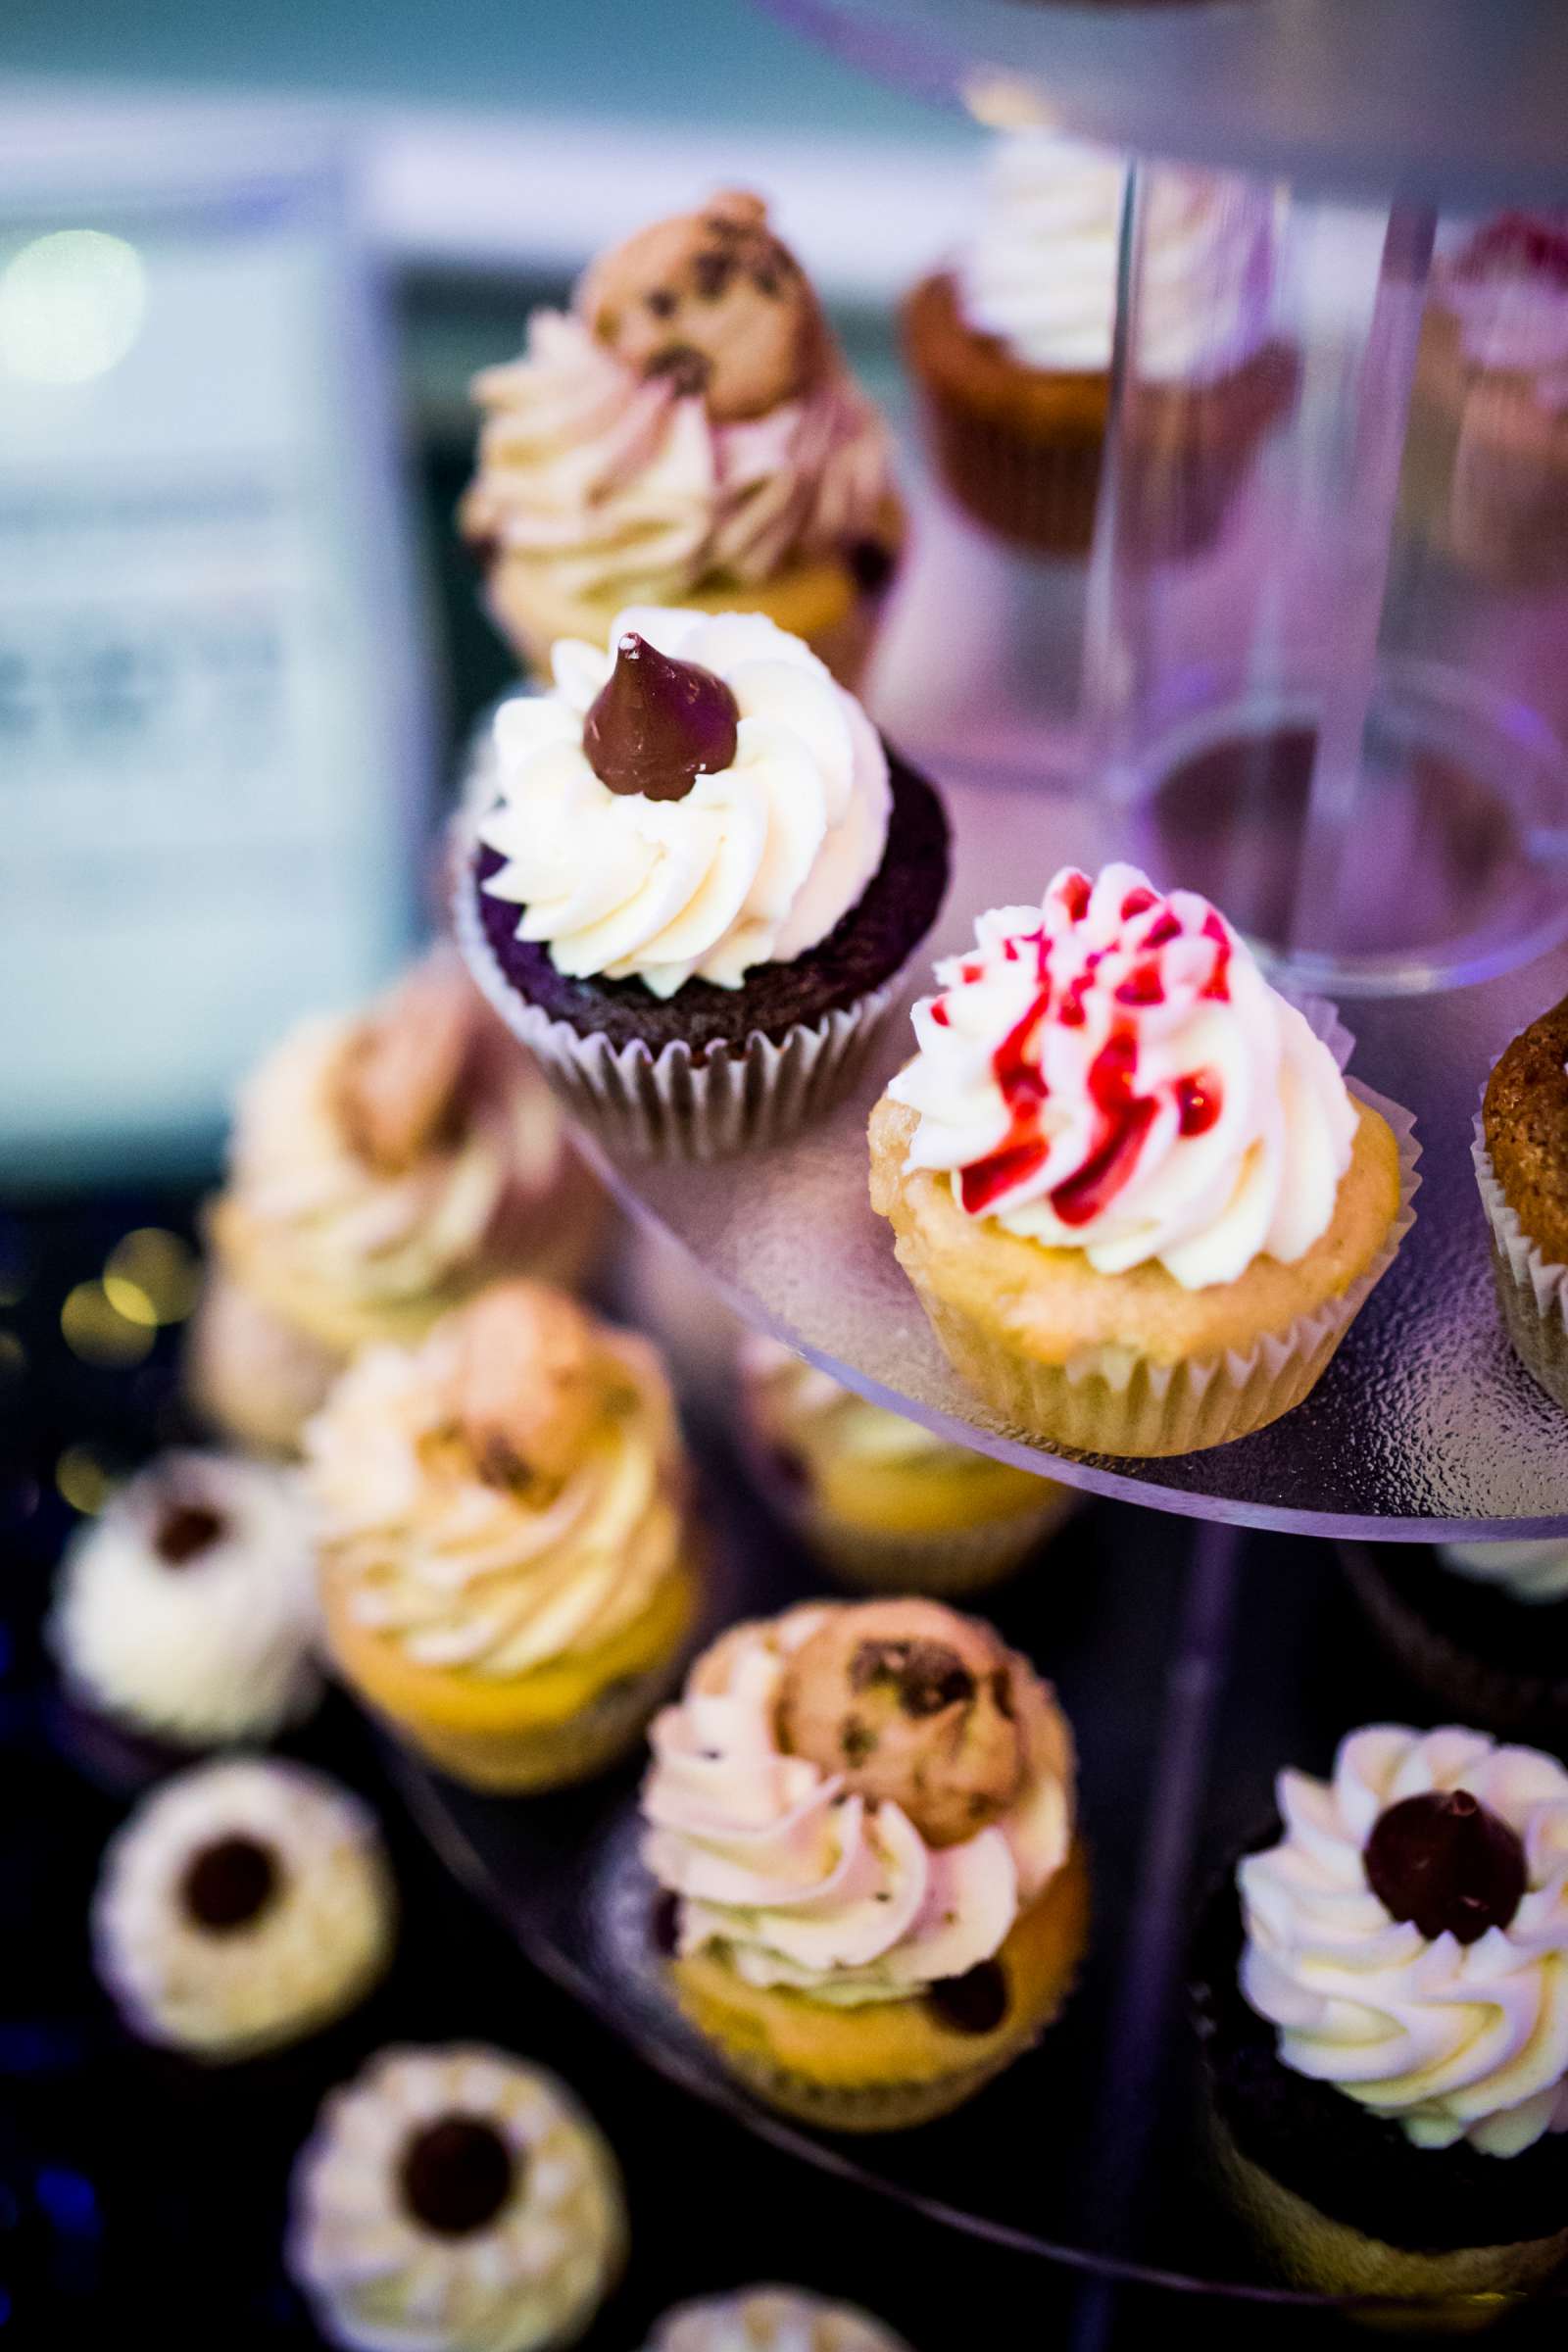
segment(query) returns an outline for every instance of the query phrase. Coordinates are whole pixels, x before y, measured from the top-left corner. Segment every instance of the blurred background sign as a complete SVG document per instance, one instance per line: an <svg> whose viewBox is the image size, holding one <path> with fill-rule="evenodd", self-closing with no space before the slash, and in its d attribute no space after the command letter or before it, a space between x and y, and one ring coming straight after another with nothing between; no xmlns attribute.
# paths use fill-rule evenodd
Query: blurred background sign
<svg viewBox="0 0 1568 2352"><path fill-rule="evenodd" d="M9 1182L194 1168L214 1145L230 1083L296 1011L365 993L397 960L413 931L426 806L429 734L376 290L354 224L348 175L330 138L311 136L258 164L183 146L56 159L47 172L0 158L0 1166Z"/></svg>

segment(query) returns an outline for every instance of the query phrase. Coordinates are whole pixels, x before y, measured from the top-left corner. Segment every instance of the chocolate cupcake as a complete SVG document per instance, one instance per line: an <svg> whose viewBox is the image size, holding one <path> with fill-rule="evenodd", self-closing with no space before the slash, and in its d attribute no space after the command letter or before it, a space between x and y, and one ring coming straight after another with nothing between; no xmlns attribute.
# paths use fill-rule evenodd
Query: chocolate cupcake
<svg viewBox="0 0 1568 2352"><path fill-rule="evenodd" d="M951 266L920 280L904 305L904 342L944 483L968 514L1001 538L1039 554L1083 556L1093 536L1110 410L1126 168L1120 156L1030 131L998 142L979 228ZM1143 235L1150 254L1128 366L1119 436L1125 531L1139 548L1155 557L1192 556L1214 539L1254 449L1294 397L1299 362L1272 325L1274 270L1271 202L1246 183L1206 173L1161 170L1148 198Z"/></svg>
<svg viewBox="0 0 1568 2352"><path fill-rule="evenodd" d="M496 804L477 821L478 844L457 891L458 931L476 979L516 1035L531 1047L573 1111L612 1143L651 1156L706 1158L780 1138L830 1108L859 1074L899 971L936 918L948 877L948 826L932 787L885 749L863 711L803 643L759 617L647 609L620 615L612 656L576 640L557 646L553 693L506 703L495 718Z"/></svg>
<svg viewBox="0 0 1568 2352"><path fill-rule="evenodd" d="M1434 2327L1483 2326L1553 2272L1568 2248L1568 2039L1561 1986L1568 1967L1568 1775L1552 1758L1453 1727L1428 1733L1378 1725L1344 1740L1328 1784L1288 1770L1279 1777L1280 1835L1246 1857L1209 1902L1196 1943L1196 2017L1204 2055L1213 2145L1226 2188L1276 2263L1295 2282L1323 2292L1430 2301Z"/></svg>
<svg viewBox="0 0 1568 2352"><path fill-rule="evenodd" d="M1342 1544L1339 1548L1349 1582L1374 1625L1405 1670L1444 1704L1490 1730L1559 1746L1568 1733L1568 1539L1427 1545Z"/></svg>
<svg viewBox="0 0 1568 2352"><path fill-rule="evenodd" d="M1568 1002L1566 998L1513 1040L1490 1074L1476 1130L1472 1156L1491 1232L1493 1266L1500 1308L1514 1349L1530 1374L1558 1404L1568 1408Z"/></svg>

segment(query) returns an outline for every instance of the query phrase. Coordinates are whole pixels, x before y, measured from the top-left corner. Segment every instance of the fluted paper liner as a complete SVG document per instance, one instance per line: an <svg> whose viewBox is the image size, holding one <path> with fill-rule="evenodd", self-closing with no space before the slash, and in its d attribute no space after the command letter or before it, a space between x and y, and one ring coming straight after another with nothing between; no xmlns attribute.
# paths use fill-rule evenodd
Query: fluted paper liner
<svg viewBox="0 0 1568 2352"><path fill-rule="evenodd" d="M915 1285L934 1330L957 1372L1008 1420L1053 1446L1078 1452L1142 1458L1200 1451L1252 1434L1302 1402L1321 1377L1349 1325L1391 1264L1413 1222L1419 1152L1412 1114L1351 1079L1346 1081L1351 1096L1383 1116L1396 1138L1399 1169L1399 1204L1385 1240L1367 1268L1341 1294L1279 1334L1262 1333L1250 1348L1165 1365L1126 1348L1086 1349L1062 1366L1034 1361L1004 1343L960 1305ZM1343 1073L1354 1043L1330 1003L1305 999L1298 1007Z"/></svg>
<svg viewBox="0 0 1568 2352"><path fill-rule="evenodd" d="M469 972L505 1024L532 1052L567 1109L612 1148L648 1159L707 1161L779 1143L831 1111L858 1080L898 992L897 976L813 1024L796 1023L777 1042L757 1031L700 1058L682 1040L666 1044L657 1055L640 1040L616 1049L603 1034L584 1035L533 1004L509 983L496 961L479 919L469 858L460 858L453 920Z"/></svg>
<svg viewBox="0 0 1568 2352"><path fill-rule="evenodd" d="M1472 1156L1482 1202L1491 1231L1493 1268L1499 1306L1513 1348L1528 1372L1557 1404L1568 1411L1568 1267L1550 1260L1529 1237L1506 1198L1486 1146L1483 1120L1478 1110L1474 1124Z"/></svg>

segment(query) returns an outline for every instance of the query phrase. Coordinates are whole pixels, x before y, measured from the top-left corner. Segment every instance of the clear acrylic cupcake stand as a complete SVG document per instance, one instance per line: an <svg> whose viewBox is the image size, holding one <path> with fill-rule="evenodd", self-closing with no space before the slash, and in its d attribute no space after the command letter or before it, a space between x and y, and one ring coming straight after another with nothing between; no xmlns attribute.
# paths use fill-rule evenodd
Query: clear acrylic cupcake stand
<svg viewBox="0 0 1568 2352"><path fill-rule="evenodd" d="M1067 861L1132 854L1161 879L1210 889L1289 980L1338 996L1358 1041L1351 1073L1415 1112L1423 1151L1416 1227L1313 1397L1274 1428L1213 1453L1151 1464L1054 1456L998 1422L951 1375L865 1198L864 1114L908 1036L897 1017L880 1067L828 1124L775 1153L710 1168L607 1167L630 1209L679 1243L744 1321L773 1331L861 1392L987 1451L1144 1512L1091 1508L995 1604L997 1622L1056 1678L1079 1736L1098 1901L1094 1953L1066 2022L966 2112L900 2139L837 2142L774 2120L730 2085L677 2020L658 1984L630 1778L558 1799L507 1803L468 1795L404 1760L409 1798L439 1847L510 1922L528 1950L663 2072L799 2155L986 2240L1041 2256L1084 2278L1073 2342L1105 2341L1113 2282L1239 2303L1238 2329L1316 2301L1270 2283L1190 2162L1196 2069L1181 1994L1184 1942L1203 1877L1266 1819L1280 1764L1326 1765L1340 1732L1371 1718L1432 1719L1353 1615L1326 1544L1281 1539L1430 1540L1568 1532L1568 1431L1511 1356L1498 1322L1468 1148L1481 1084L1501 1046L1568 986L1568 777L1563 588L1500 580L1444 547L1409 412L1432 258L1477 214L1568 199L1568 11L1547 0L771 0L776 12L875 71L1002 122L1029 120L1266 181L1279 227L1281 329L1299 355L1299 386L1209 543L1177 562L1127 527L1126 383L1137 363L1152 163L1135 172L1124 243L1118 386L1100 524L1087 573L1004 554L932 499L870 692L881 723L942 783L956 828L956 880L934 952L966 944L974 913ZM716 1438L713 1513L751 1610L770 1608L810 1583L808 1565L747 1491ZM1531 2327L1561 2327L1553 2295Z"/></svg>

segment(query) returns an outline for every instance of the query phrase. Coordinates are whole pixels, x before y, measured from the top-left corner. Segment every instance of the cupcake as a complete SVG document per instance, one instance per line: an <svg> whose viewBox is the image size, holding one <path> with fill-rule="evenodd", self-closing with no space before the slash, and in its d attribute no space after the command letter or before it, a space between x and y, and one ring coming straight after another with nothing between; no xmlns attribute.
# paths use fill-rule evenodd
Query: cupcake
<svg viewBox="0 0 1568 2352"><path fill-rule="evenodd" d="M612 654L575 640L555 647L553 692L505 704L495 717L496 803L477 823L478 849L457 896L458 929L475 976L507 1023L534 1052L573 1111L610 1142L648 1155L703 1158L782 1137L832 1106L859 1074L899 971L933 923L948 880L948 827L932 788L885 749L862 710L803 642L759 616L643 609L618 615Z"/></svg>
<svg viewBox="0 0 1568 2352"><path fill-rule="evenodd" d="M342 1676L391 1726L446 1772L476 1787L520 1791L588 1778L635 1742L674 1672L696 1610L699 1547L687 1498L687 1472L670 1393L657 1354L644 1340L603 1325L566 1296L520 1279L498 1286L441 1324L417 1349L370 1348L349 1369L307 1433L308 1478L318 1516L328 1648Z"/></svg>
<svg viewBox="0 0 1568 2352"><path fill-rule="evenodd" d="M309 1018L289 1034L247 1082L238 1104L227 1181L208 1212L215 1272L195 1328L190 1375L197 1401L220 1429L262 1450L290 1450L338 1371L357 1349L374 1341L415 1342L445 1311L498 1272L528 1271L563 1283L577 1280L590 1261L603 1223L599 1196L570 1150L552 1095L483 1006L450 951L432 955L365 1016Z"/></svg>
<svg viewBox="0 0 1568 2352"><path fill-rule="evenodd" d="M870 1402L772 1339L755 1334L742 1345L739 1365L742 1413L749 1448L770 1499L826 1566L852 1583L887 1590L953 1594L979 1590L1014 1569L1075 1506L1073 1491L949 1442L915 1422Z"/></svg>
<svg viewBox="0 0 1568 2352"><path fill-rule="evenodd" d="M1440 550L1489 584L1507 591L1559 585L1568 574L1568 216L1510 213L1490 220L1458 252L1441 259L1433 270L1414 384L1403 489L1405 500Z"/></svg>
<svg viewBox="0 0 1568 2352"><path fill-rule="evenodd" d="M619 612L633 603L761 613L807 641L847 683L856 681L903 533L885 425L851 378L813 291L756 195L726 191L698 212L655 223L596 260L578 284L570 311L533 313L522 357L479 375L473 390L483 416L476 473L460 509L461 527L484 564L493 617L522 659L543 670L558 638L612 645Z"/></svg>
<svg viewBox="0 0 1568 2352"><path fill-rule="evenodd" d="M665 2315L651 2336L645 2352L909 2352L903 2342L865 2313L798 2289L761 2285L739 2293L691 2302Z"/></svg>
<svg viewBox="0 0 1568 2352"><path fill-rule="evenodd" d="M286 2262L326 2339L359 2352L417 2346L420 2352L546 2352L577 2341L619 2276L626 2250L626 2221L618 2170L604 2137L567 2089L550 2075L496 2049L455 2046L385 2049L351 2083L331 2094L294 2170Z"/></svg>
<svg viewBox="0 0 1568 2352"><path fill-rule="evenodd" d="M313 1709L320 1690L314 1655L318 1628L314 1536L295 1473L209 1452L175 1451L164 1455L114 1494L99 1519L82 1523L65 1552L49 1634L66 1688L74 1698L113 1723L172 1746L198 1749L242 1740L265 1740Z"/></svg>
<svg viewBox="0 0 1568 2352"><path fill-rule="evenodd" d="M1525 1369L1556 1403L1568 1410L1568 999L1564 999L1512 1041L1489 1076L1473 1146L1473 1158L1492 1242L1492 1262L1498 1300L1509 1339Z"/></svg>
<svg viewBox="0 0 1568 2352"><path fill-rule="evenodd" d="M967 514L1008 542L1048 555L1082 556L1093 535L1110 402L1125 169L1119 157L1030 131L1010 134L994 147L979 230L953 266L920 281L904 306L904 341L943 481ZM1274 332L1272 204L1248 184L1198 172L1161 169L1151 187L1144 231L1150 250L1121 429L1130 528L1158 553L1192 553L1215 535L1230 495L1263 433L1294 396L1298 362Z"/></svg>
<svg viewBox="0 0 1568 2352"><path fill-rule="evenodd" d="M1555 1746L1568 1731L1568 1537L1544 1540L1428 1545L1341 1544L1340 1551L1353 1589L1376 1627L1405 1669L1442 1702L1490 1730L1537 1737Z"/></svg>
<svg viewBox="0 0 1568 2352"><path fill-rule="evenodd" d="M1568 1773L1547 1756L1452 1727L1427 1733L1379 1725L1345 1738L1328 1784L1289 1770L1279 1777L1280 1837L1247 1857L1210 1904L1199 1937L1197 1998L1216 2149L1227 2187L1264 2245L1294 2282L1325 2292L1437 2299L1434 2324L1482 2326L1568 2255Z"/></svg>
<svg viewBox="0 0 1568 2352"><path fill-rule="evenodd" d="M1219 1445L1269 1423L1307 1396L1410 1225L1414 1155L1407 1117L1351 1095L1339 1072L1349 1044L1325 1005L1310 1018L1268 987L1250 952L1214 907L1190 891L1161 896L1130 865L1109 865L1097 880L1063 868L1036 907L1004 907L979 918L974 951L938 965L941 993L915 1006L916 1054L872 1111L871 1204L893 1224L901 1262L957 1372L1008 1422L1053 1445L1112 1455L1168 1455Z"/></svg>
<svg viewBox="0 0 1568 2352"><path fill-rule="evenodd" d="M394 1936L394 1894L375 1822L360 1801L318 1773L270 1759L236 1758L191 1768L166 1783L134 1810L107 1849L92 1905L92 1936L98 1971L129 2030L141 2038L212 2063L238 2060L302 2038L355 2006L385 1969Z"/></svg>
<svg viewBox="0 0 1568 2352"><path fill-rule="evenodd" d="M1049 1688L985 1626L926 1599L809 1604L728 1631L695 1665L682 1701L658 1717L643 1800L646 1865L672 1901L670 1983L682 2012L733 2074L769 2106L837 2131L876 2131L914 2125L954 2108L1028 2047L1067 1998L1087 1936L1087 1869L1075 1833L1072 1737Z"/></svg>

